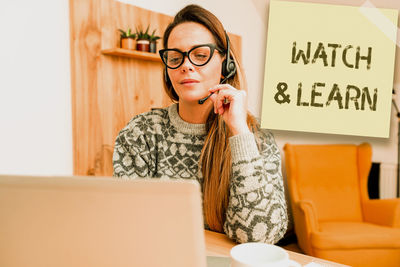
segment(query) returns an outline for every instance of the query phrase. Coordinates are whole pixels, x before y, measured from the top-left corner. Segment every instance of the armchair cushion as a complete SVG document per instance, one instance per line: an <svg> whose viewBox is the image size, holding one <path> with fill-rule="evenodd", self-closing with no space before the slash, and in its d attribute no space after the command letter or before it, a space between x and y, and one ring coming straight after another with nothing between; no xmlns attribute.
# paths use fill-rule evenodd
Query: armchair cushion
<svg viewBox="0 0 400 267"><path fill-rule="evenodd" d="M386 199L380 200L367 200L362 203L364 219L365 222L374 223L380 225L392 227L396 228L400 228L400 199Z"/></svg>
<svg viewBox="0 0 400 267"><path fill-rule="evenodd" d="M313 247L320 249L331 249L335 250L340 249L355 249L374 248L372 249L381 248L400 248L400 229L395 229L374 224L359 222L319 222L320 231L311 233L311 242Z"/></svg>

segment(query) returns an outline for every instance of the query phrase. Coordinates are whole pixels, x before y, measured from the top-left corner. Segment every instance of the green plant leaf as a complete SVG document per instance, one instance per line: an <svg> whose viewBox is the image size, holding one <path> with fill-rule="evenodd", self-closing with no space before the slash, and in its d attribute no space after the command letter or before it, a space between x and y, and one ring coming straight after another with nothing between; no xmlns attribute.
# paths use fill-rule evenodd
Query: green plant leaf
<svg viewBox="0 0 400 267"><path fill-rule="evenodd" d="M126 36L126 32L121 29L118 30L121 32L121 37L125 37Z"/></svg>

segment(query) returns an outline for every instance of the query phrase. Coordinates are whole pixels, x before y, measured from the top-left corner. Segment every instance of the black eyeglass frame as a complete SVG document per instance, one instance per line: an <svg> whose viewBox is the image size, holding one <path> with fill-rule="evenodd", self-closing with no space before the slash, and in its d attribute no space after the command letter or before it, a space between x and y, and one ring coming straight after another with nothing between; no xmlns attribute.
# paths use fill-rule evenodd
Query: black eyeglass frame
<svg viewBox="0 0 400 267"><path fill-rule="evenodd" d="M185 61L185 57L187 57L192 64L196 66L203 66L207 64L211 59L213 56L214 50L216 50L221 53L223 53L224 52L215 45L215 44L210 43L208 44L203 44L192 47L191 49L185 52L182 52L181 50L173 48L174 49L163 49L159 50L159 54L161 58L162 61L167 68L172 69L176 69L180 67L184 62ZM210 48L210 55L208 59L205 63L201 64L197 64L193 62L189 56L190 53L195 49L201 47L203 47L206 46ZM164 53L170 51L175 51L183 55L181 63L178 66L174 67L169 67L165 60L164 62L164 56L163 58Z"/></svg>

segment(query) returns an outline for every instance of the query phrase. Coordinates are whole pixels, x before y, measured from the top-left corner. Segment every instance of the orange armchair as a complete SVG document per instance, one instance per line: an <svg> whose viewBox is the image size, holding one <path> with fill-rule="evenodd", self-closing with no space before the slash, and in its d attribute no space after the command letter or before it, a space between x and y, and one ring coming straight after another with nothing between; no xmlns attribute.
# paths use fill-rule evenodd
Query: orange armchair
<svg viewBox="0 0 400 267"><path fill-rule="evenodd" d="M372 150L369 144L364 143L360 145L294 145L286 144L284 148L286 161L287 178L293 213L295 230L300 248L307 254L321 258L353 266L400 266L400 199L378 200L370 200L367 191L368 176L371 165Z"/></svg>

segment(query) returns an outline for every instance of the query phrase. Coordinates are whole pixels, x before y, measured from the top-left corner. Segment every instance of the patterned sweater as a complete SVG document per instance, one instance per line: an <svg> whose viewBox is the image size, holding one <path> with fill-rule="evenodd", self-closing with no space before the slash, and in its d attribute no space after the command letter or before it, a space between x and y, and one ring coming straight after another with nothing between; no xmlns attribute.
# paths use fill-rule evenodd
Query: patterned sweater
<svg viewBox="0 0 400 267"><path fill-rule="evenodd" d="M256 134L257 140L252 133L233 136L229 138L232 158L232 175L229 187L229 200L224 227L224 231L227 236L239 243L248 242L256 242L275 243L281 239L285 233L288 222L281 169L281 162L279 150L271 133L261 130ZM182 120L177 111L177 105L174 104L167 108L154 110L136 116L120 132L116 139L113 158L114 176L122 178L139 178L146 177L196 179L202 187L203 179L199 164L199 159L206 135L205 124L191 124Z"/></svg>

